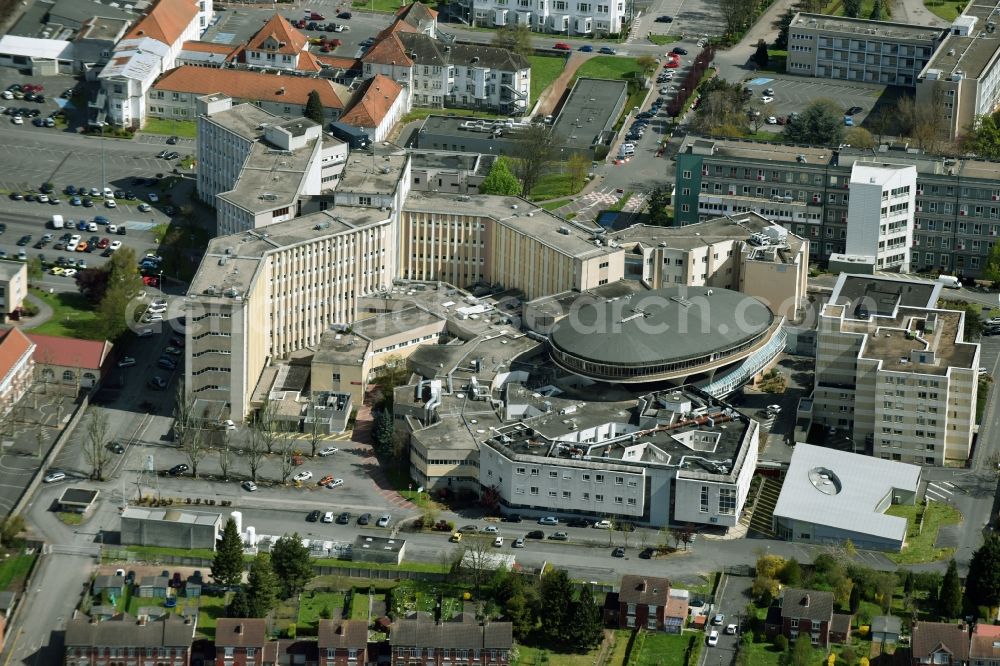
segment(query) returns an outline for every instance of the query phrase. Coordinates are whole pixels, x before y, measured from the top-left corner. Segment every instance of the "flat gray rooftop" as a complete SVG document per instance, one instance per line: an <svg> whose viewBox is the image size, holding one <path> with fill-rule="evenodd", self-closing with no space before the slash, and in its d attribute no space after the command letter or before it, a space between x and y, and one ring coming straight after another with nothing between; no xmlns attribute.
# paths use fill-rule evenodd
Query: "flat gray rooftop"
<svg viewBox="0 0 1000 666"><path fill-rule="evenodd" d="M193 511L186 509L175 508L165 509L152 509L130 506L120 515L124 519L132 519L204 525L212 525L221 520L220 514L216 513Z"/></svg>
<svg viewBox="0 0 1000 666"><path fill-rule="evenodd" d="M1000 33L987 31L986 26L996 8L995 3L988 3L975 0L967 6L962 15L974 17L978 19L971 36L948 35L937 50L922 72L925 76L929 69L938 69L946 76L961 70L964 77L976 79L983 77L988 65L993 61L1000 46Z"/></svg>
<svg viewBox="0 0 1000 666"><path fill-rule="evenodd" d="M945 28L920 26L912 24L881 21L800 12L794 17L791 26L795 28L809 28L829 32L842 33L846 36L869 40L897 40L911 42L924 41L931 45L941 39L946 32Z"/></svg>
<svg viewBox="0 0 1000 666"><path fill-rule="evenodd" d="M724 240L747 240L751 234L759 233L775 225L772 221L754 212L750 212L717 218L682 227L661 227L638 224L620 231L609 234L609 238L613 238L621 243L638 242L649 247L665 244L669 249L688 250L701 247ZM788 232L785 237L792 252L797 252L804 242L802 238ZM775 260L782 261L789 259L787 255L778 255Z"/></svg>
<svg viewBox="0 0 1000 666"><path fill-rule="evenodd" d="M9 281L12 279L23 270L26 270L24 262L7 260L0 260L0 280L5 281Z"/></svg>
<svg viewBox="0 0 1000 666"><path fill-rule="evenodd" d="M407 154L378 154L374 156L352 151L349 155L337 187L338 192L382 194L388 195L395 192L408 159Z"/></svg>
<svg viewBox="0 0 1000 666"><path fill-rule="evenodd" d="M495 156L471 153L462 153L427 150L412 150L410 154L412 168L452 169L457 171L478 172L481 168L480 162L486 161L490 166L496 160Z"/></svg>
<svg viewBox="0 0 1000 666"><path fill-rule="evenodd" d="M211 122L248 140L254 140L264 135L262 124L275 123L286 120L286 119L274 115L252 104L244 103L233 106L229 109L215 113L205 118L205 122Z"/></svg>
<svg viewBox="0 0 1000 666"><path fill-rule="evenodd" d="M233 190L217 195L222 199L246 210L256 213L293 205L297 196L320 137L307 143L305 147L292 151L279 151L263 141L255 143Z"/></svg>
<svg viewBox="0 0 1000 666"><path fill-rule="evenodd" d="M842 274L839 278L828 303L847 306L849 312L853 313L862 301L869 313L884 316L892 316L896 308L901 306L923 308L934 308L942 286L938 283L905 279L860 275Z"/></svg>
<svg viewBox="0 0 1000 666"><path fill-rule="evenodd" d="M613 126L620 111L620 103L623 97L627 97L627 81L586 78L580 78L575 83L552 127L552 131L558 144L573 148L588 149L596 143L601 133Z"/></svg>

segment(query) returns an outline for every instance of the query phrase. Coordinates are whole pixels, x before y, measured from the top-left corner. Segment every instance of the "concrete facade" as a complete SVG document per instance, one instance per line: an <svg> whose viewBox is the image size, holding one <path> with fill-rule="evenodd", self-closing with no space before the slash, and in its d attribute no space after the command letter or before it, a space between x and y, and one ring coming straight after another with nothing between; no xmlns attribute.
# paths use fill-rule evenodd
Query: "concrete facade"
<svg viewBox="0 0 1000 666"><path fill-rule="evenodd" d="M916 170L912 165L900 166L885 164L855 164L851 173L846 249L848 255L875 256L875 270L896 270L907 273L910 266L915 212Z"/></svg>
<svg viewBox="0 0 1000 666"><path fill-rule="evenodd" d="M221 514L191 511L187 509L147 509L139 507L128 507L121 516L121 541L123 545L159 546L214 550L216 541L222 529L222 519Z"/></svg>

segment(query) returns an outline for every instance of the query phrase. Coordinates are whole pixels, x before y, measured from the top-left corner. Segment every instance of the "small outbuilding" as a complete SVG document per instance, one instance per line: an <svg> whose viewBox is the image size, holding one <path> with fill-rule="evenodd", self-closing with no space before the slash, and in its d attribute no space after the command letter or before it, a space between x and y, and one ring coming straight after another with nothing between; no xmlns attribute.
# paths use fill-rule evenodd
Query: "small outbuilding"
<svg viewBox="0 0 1000 666"><path fill-rule="evenodd" d="M397 564L401 563L404 555L406 542L402 539L363 535L359 535L354 542L352 549L352 561Z"/></svg>
<svg viewBox="0 0 1000 666"><path fill-rule="evenodd" d="M146 576L141 579L137 586L137 595L142 598L166 598L168 593L170 579L165 576Z"/></svg>
<svg viewBox="0 0 1000 666"><path fill-rule="evenodd" d="M217 539L221 531L222 519L220 514L177 508L155 508L129 507L121 514L121 544L126 545L156 546L214 550Z"/></svg>
<svg viewBox="0 0 1000 666"><path fill-rule="evenodd" d="M114 575L99 575L94 580L92 587L94 595L106 593L112 594L120 598L124 592L126 584L124 576Z"/></svg>
<svg viewBox="0 0 1000 666"><path fill-rule="evenodd" d="M872 618L871 623L871 640L874 642L881 642L887 644L894 644L898 643L902 628L902 621L900 617L881 615Z"/></svg>
<svg viewBox="0 0 1000 666"><path fill-rule="evenodd" d="M71 487L65 489L58 500L59 510L65 512L83 514L87 513L96 500L99 494L98 490Z"/></svg>

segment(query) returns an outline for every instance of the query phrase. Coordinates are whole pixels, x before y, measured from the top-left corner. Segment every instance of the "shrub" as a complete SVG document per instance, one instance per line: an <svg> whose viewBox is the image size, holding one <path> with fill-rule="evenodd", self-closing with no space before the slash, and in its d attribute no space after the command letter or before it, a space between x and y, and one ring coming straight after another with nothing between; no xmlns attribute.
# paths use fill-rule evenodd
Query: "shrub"
<svg viewBox="0 0 1000 666"><path fill-rule="evenodd" d="M788 639L783 635L777 635L774 640L774 645L777 650L783 652L787 651L788 647Z"/></svg>

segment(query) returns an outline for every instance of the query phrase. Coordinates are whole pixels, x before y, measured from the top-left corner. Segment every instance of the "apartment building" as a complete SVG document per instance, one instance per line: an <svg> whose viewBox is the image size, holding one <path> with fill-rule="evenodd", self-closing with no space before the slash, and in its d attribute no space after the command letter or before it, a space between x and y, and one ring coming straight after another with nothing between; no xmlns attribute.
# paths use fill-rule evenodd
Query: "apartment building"
<svg viewBox="0 0 1000 666"><path fill-rule="evenodd" d="M222 95L208 95L200 98L198 153L201 163L198 173L198 197L217 209L217 228L220 235L263 227L300 215L302 198L332 189L337 183L348 158L348 145L324 133L315 122L302 117L290 119L277 117L251 104L232 105L232 99Z"/></svg>
<svg viewBox="0 0 1000 666"><path fill-rule="evenodd" d="M996 30L995 5L975 0L970 0L963 13L956 18L946 36L917 78L916 101L919 106L929 105L938 111L945 124L944 135L953 139L967 132L974 124L978 116L993 113L1000 102L1000 35Z"/></svg>
<svg viewBox="0 0 1000 666"><path fill-rule="evenodd" d="M0 323L6 322L9 317L21 308L26 297L28 285L27 264L21 261L0 260Z"/></svg>
<svg viewBox="0 0 1000 666"><path fill-rule="evenodd" d="M95 124L107 122L121 126L137 128L144 122L147 111L147 95L157 77L173 68L184 42L196 39L209 24L213 14L213 0L158 0L149 13L139 20L117 45L108 62L98 75L101 85L100 92L90 105L97 113L90 121Z"/></svg>
<svg viewBox="0 0 1000 666"><path fill-rule="evenodd" d="M1000 164L983 160L944 158L886 148L865 151L848 148L806 147L688 136L676 159L675 223L685 225L718 216L753 211L771 219L808 240L811 261L824 263L831 254L846 252L852 169L856 163L867 165L913 166L917 173L914 207L914 225L909 272L939 271L966 277L979 277L1000 228Z"/></svg>
<svg viewBox="0 0 1000 666"><path fill-rule="evenodd" d="M155 663L167 666L189 666L191 658L191 649L196 623L190 619L171 614L160 620L152 621L122 613L102 621L81 615L67 621L64 644L64 663L68 666L89 666L93 664L130 663Z"/></svg>
<svg viewBox="0 0 1000 666"><path fill-rule="evenodd" d="M420 281L439 280L459 285L485 282L523 291L528 299L573 289L585 290L623 278L624 258L622 251L596 241L596 229L563 220L518 198L482 195L458 195L424 192L410 192L400 217L399 277Z"/></svg>
<svg viewBox="0 0 1000 666"><path fill-rule="evenodd" d="M392 624L389 638L391 666L406 666L418 660L425 666L445 666L452 663L470 664L470 666L506 666L510 661L510 655L513 645L512 626L510 622L490 621L479 622L471 613L463 613L449 621L437 622L427 613L420 613L417 617L400 619Z"/></svg>
<svg viewBox="0 0 1000 666"><path fill-rule="evenodd" d="M911 262L910 254L913 241L916 183L917 172L914 166L882 165L855 163L852 169L849 187L848 221L846 244L846 254L857 256L873 256L875 269L908 272Z"/></svg>
<svg viewBox="0 0 1000 666"><path fill-rule="evenodd" d="M365 79L382 74L409 88L412 104L417 106L479 108L497 110L502 113L527 114L530 92L531 66L524 57L505 49L487 46L446 43L422 33L397 30L380 38L361 58Z"/></svg>
<svg viewBox="0 0 1000 666"><path fill-rule="evenodd" d="M821 310L818 325L814 392L811 406L813 422L852 432L854 441L877 457L923 465L939 465L966 460L971 452L980 361L980 345L963 341L964 312L936 308L940 285L891 278L841 274L830 298Z"/></svg>
<svg viewBox="0 0 1000 666"><path fill-rule="evenodd" d="M291 25L284 17L276 13L258 32L254 34L245 46L243 56L247 67L273 70L318 72L321 68L317 60L309 51L309 42L305 35Z"/></svg>
<svg viewBox="0 0 1000 666"><path fill-rule="evenodd" d="M798 12L789 25L787 69L789 73L815 77L915 87L920 73L928 63L946 33L945 29L892 22L860 19Z"/></svg>
<svg viewBox="0 0 1000 666"><path fill-rule="evenodd" d="M512 25L526 26L533 31L571 35L586 35L603 36L624 34L634 16L635 9L632 0L607 0L600 2L573 0L459 0L460 11L467 21L476 26L497 27Z"/></svg>
<svg viewBox="0 0 1000 666"><path fill-rule="evenodd" d="M715 287L738 291L762 301L776 314L790 321L796 319L805 299L808 274L809 242L756 213L751 212L708 220L685 227L669 228L639 225L608 234L608 241L624 249L625 279L642 281L655 289L677 285L696 287Z"/></svg>
<svg viewBox="0 0 1000 666"><path fill-rule="evenodd" d="M0 329L0 418L4 417L25 394L33 382L34 363L33 356L35 349L35 344L21 332L19 328Z"/></svg>

